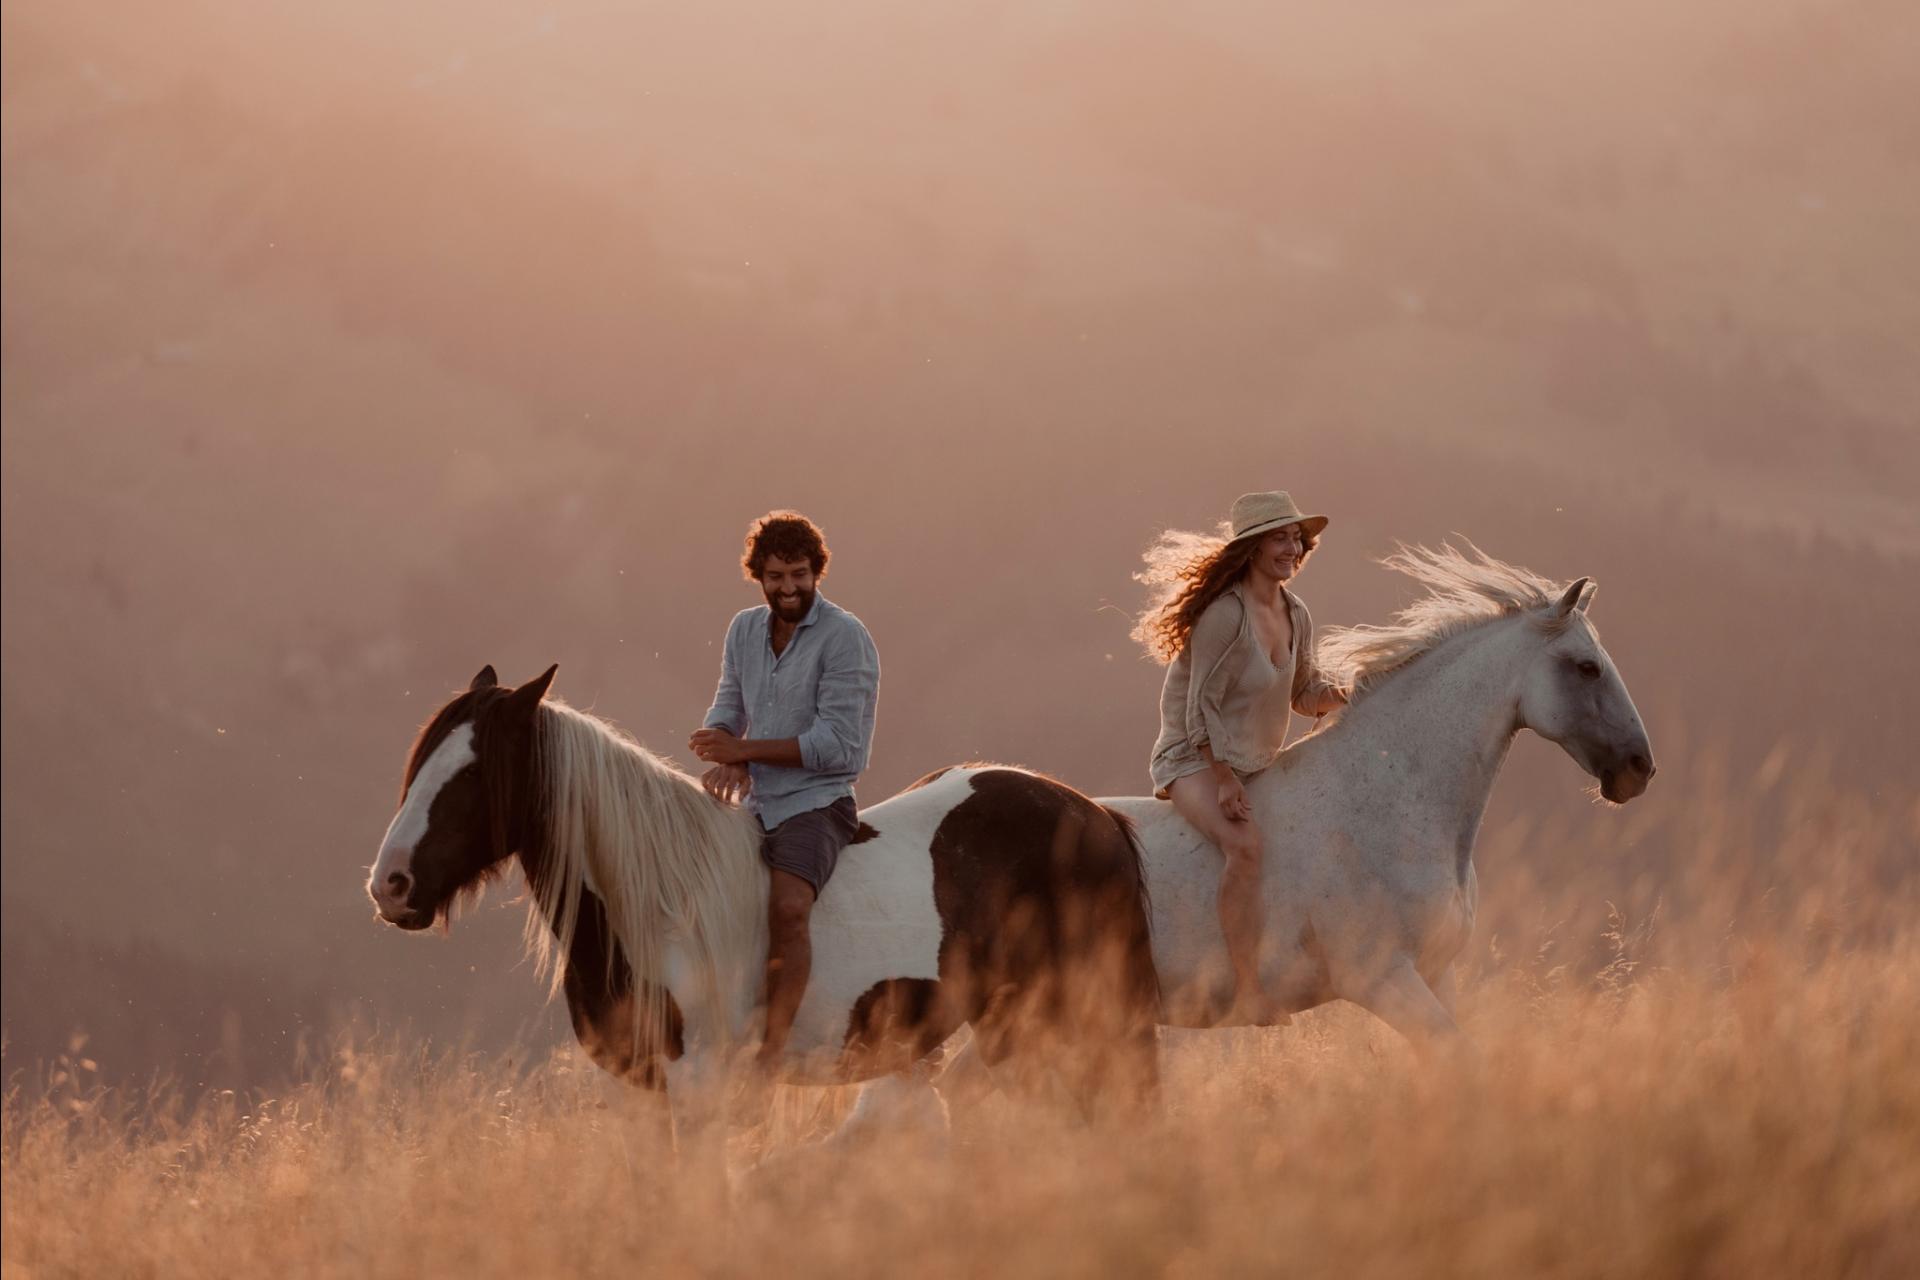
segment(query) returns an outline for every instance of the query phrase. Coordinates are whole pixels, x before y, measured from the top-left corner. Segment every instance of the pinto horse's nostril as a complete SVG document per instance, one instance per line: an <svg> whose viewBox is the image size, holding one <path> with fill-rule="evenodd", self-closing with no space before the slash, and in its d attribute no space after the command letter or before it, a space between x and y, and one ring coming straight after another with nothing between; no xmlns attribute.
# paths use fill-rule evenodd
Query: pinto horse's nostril
<svg viewBox="0 0 1920 1280"><path fill-rule="evenodd" d="M389 896L397 900L404 900L411 887L411 879L405 872L396 870L387 876L386 887Z"/></svg>

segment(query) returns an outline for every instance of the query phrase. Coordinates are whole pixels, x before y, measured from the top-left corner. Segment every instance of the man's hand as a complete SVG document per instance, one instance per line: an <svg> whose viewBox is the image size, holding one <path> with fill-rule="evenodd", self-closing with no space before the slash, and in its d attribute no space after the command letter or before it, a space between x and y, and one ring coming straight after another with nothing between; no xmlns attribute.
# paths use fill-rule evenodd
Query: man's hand
<svg viewBox="0 0 1920 1280"><path fill-rule="evenodd" d="M745 764L718 764L702 774L701 783L708 794L722 803L731 805L744 800L751 790L751 777Z"/></svg>
<svg viewBox="0 0 1920 1280"><path fill-rule="evenodd" d="M689 744L690 750L700 759L719 765L737 765L743 763L746 757L742 741L724 728L703 728L692 735Z"/></svg>

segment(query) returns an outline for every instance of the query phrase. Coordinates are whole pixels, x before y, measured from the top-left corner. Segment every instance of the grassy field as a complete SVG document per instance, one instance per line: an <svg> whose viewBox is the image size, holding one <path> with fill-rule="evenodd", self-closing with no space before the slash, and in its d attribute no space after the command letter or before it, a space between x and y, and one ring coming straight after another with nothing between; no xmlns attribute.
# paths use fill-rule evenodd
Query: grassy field
<svg viewBox="0 0 1920 1280"><path fill-rule="evenodd" d="M48 1075L14 1077L4 1104L4 1261L7 1276L747 1274L1109 1274L1901 1276L1920 1269L1920 934L1913 860L1920 820L1913 798L1852 798L1817 771L1780 758L1702 800L1675 827L1622 833L1633 811L1605 814L1523 869L1488 862L1542 836L1491 831L1481 857L1491 921L1474 940L1461 1020L1479 1049L1472 1059L1423 1065L1391 1033L1345 1005L1314 1012L1283 1031L1167 1035L1163 1106L1150 1121L1119 1127L1077 1125L997 1099L958 1113L947 1148L901 1133L832 1153L805 1148L846 1110L851 1091L780 1090L767 1132L735 1137L732 1207L723 1211L678 1181L658 1107L609 1100L598 1073L570 1051L519 1063L345 1042L271 1098L92 1088L83 1045ZM1650 908L1583 901L1578 867L1617 848L1625 833L1663 887ZM776 1164L755 1175L751 1148L775 1153Z"/></svg>

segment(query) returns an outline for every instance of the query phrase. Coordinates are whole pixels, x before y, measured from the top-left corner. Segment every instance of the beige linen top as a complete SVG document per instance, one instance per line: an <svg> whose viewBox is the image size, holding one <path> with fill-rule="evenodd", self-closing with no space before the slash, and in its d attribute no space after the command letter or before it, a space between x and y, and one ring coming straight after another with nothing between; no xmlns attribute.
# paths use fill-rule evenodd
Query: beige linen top
<svg viewBox="0 0 1920 1280"><path fill-rule="evenodd" d="M1269 767L1283 748L1292 708L1317 706L1325 693L1338 687L1314 666L1311 617L1303 602L1282 587L1292 625L1292 649L1277 667L1258 636L1244 598L1244 584L1237 583L1214 600L1197 619L1185 649L1169 664L1161 700L1161 730L1150 760L1156 795L1165 798L1168 786L1178 778L1208 768L1199 748L1210 745L1214 757L1245 775Z"/></svg>

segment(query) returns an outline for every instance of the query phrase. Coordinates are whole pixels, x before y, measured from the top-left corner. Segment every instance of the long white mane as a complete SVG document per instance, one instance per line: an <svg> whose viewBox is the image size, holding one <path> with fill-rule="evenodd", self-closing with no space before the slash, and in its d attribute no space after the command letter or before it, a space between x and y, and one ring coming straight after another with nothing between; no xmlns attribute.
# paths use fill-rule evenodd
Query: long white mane
<svg viewBox="0 0 1920 1280"><path fill-rule="evenodd" d="M645 1037L664 1028L668 943L675 943L695 967L700 994L714 1009L756 957L759 893L764 877L757 851L758 834L742 811L716 804L692 778L606 722L553 699L546 700L538 722L537 765L546 789L547 865L527 927L528 946L558 991L579 918L583 890L591 889L604 901L610 927L637 979L635 1037Z"/></svg>
<svg viewBox="0 0 1920 1280"><path fill-rule="evenodd" d="M1407 575L1426 588L1427 593L1396 613L1389 624L1326 628L1317 638L1315 661L1330 678L1361 696L1384 678L1459 633L1499 618L1538 609L1554 602L1566 588L1527 569L1496 560L1468 541L1465 553L1444 541L1438 549L1400 544L1397 552L1379 561L1384 567Z"/></svg>

